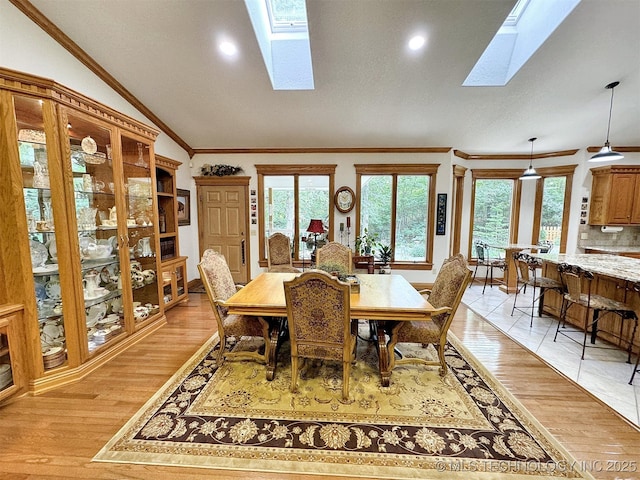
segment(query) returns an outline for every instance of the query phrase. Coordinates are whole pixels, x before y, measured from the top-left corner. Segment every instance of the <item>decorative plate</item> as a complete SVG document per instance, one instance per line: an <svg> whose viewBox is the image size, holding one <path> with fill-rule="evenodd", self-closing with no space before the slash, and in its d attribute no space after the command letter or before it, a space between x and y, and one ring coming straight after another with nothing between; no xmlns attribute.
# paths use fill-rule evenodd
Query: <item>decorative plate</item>
<svg viewBox="0 0 640 480"><path fill-rule="evenodd" d="M52 299L57 300L61 299L61 287L59 282L57 279L53 279L45 284L45 291L48 297Z"/></svg>
<svg viewBox="0 0 640 480"><path fill-rule="evenodd" d="M94 139L89 136L87 136L82 140L81 145L82 149L85 153L92 154L96 153L97 151L97 145Z"/></svg>

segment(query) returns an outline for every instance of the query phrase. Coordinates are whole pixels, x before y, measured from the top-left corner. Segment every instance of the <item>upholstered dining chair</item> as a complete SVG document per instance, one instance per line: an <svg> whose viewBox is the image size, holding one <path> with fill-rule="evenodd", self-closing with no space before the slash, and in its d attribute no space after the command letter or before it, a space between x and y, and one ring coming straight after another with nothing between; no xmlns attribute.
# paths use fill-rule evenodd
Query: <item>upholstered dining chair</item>
<svg viewBox="0 0 640 480"><path fill-rule="evenodd" d="M350 290L349 285L322 271L309 271L302 274L293 280L284 282L291 350L291 392L297 391L298 373L298 358L306 358L338 361L342 362L343 376L342 397L346 400L349 395L349 385L350 365L355 359L356 336L355 323L350 320Z"/></svg>
<svg viewBox="0 0 640 480"><path fill-rule="evenodd" d="M280 232L276 232L267 239L267 253L268 271L271 272L298 273L300 270L292 266L291 245L289 237Z"/></svg>
<svg viewBox="0 0 640 480"><path fill-rule="evenodd" d="M545 291L550 290L555 290L562 296L564 292L564 287L561 282L545 276L539 275L538 271L542 266L541 260L526 253L518 252L514 254L514 263L516 267L517 277L517 287L515 293L511 316L513 316L515 310L517 310L530 315L530 326L532 326L535 307L536 302L538 302L538 316L542 318ZM526 292L527 285L533 289L531 304L526 306L518 306L518 295ZM540 292L536 297L536 290Z"/></svg>
<svg viewBox="0 0 640 480"><path fill-rule="evenodd" d="M352 269L352 252L350 248L338 242L330 242L317 250L316 261L316 268L321 268L324 266L340 266L345 273L351 273Z"/></svg>
<svg viewBox="0 0 640 480"><path fill-rule="evenodd" d="M385 328L389 337L387 348L390 353L395 351L396 345L400 343L420 343L425 347L429 344L434 344L438 353L438 361L431 361L418 358L404 357L396 360L395 355L391 355L389 371L394 368L396 364L406 364L413 363L440 367L440 375L444 376L448 372L444 354L449 328L460 303L465 290L470 282L472 273L463 255L457 254L445 260L439 272L431 289L420 291L433 307L449 307L449 310L424 321L409 321L387 322Z"/></svg>
<svg viewBox="0 0 640 480"><path fill-rule="evenodd" d="M271 345L269 337L270 327L268 321L261 317L228 314L224 302L234 294L241 287L235 285L225 257L220 253L208 248L203 254L201 261L197 266L212 308L217 325L220 342L220 346L217 358L217 366L221 365L225 358L244 360L253 360L266 364L270 354ZM254 351L227 352L226 348L229 337L244 337L264 337L264 354Z"/></svg>
<svg viewBox="0 0 640 480"><path fill-rule="evenodd" d="M561 325L565 327L567 311L573 305L580 305L584 309L582 349L581 359L584 359L588 335L591 334L590 347L610 348L606 346L596 346L598 324L603 314L614 314L620 316L620 333L608 332L612 337L617 337L619 345L622 339L623 328L626 322L632 322L633 326L630 339L635 338L638 322L638 317L632 306L623 302L597 294L592 293L592 282L594 278L593 273L578 266L563 263L558 265L558 270L566 290L561 309L561 320L558 324L554 338L554 343L559 333L576 342L571 335L561 331ZM633 344L630 340L627 350L628 354L627 362L630 363Z"/></svg>

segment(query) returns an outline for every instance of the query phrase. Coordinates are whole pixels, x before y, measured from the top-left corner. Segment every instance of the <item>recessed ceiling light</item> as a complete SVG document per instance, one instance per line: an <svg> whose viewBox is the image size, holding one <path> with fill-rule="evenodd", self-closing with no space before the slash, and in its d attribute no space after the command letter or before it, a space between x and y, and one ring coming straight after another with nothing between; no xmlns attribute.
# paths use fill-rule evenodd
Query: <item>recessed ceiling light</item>
<svg viewBox="0 0 640 480"><path fill-rule="evenodd" d="M236 55L238 50L235 44L229 41L224 41L220 43L219 48L222 53L227 56L232 56Z"/></svg>
<svg viewBox="0 0 640 480"><path fill-rule="evenodd" d="M415 35L409 40L408 45L409 48L414 51L421 49L425 44L425 37L421 35Z"/></svg>

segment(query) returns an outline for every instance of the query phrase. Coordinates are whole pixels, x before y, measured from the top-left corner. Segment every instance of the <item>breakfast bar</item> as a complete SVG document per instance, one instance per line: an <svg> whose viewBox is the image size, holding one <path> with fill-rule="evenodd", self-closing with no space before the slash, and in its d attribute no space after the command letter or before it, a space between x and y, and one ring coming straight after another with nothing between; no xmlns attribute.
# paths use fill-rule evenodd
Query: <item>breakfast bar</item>
<svg viewBox="0 0 640 480"><path fill-rule="evenodd" d="M640 259L608 254L535 254L534 256L543 260L543 275L560 280L557 266L563 263L576 266L594 273L592 293L624 302L632 306L640 318L640 294L634 288L640 281ZM611 315L602 318L598 327L598 337L611 342L617 343L617 339L612 332L619 332L621 327L619 318ZM562 296L556 292L549 291L545 297L543 311L559 318L562 301ZM566 321L582 329L584 314L584 310L576 308L568 312ZM623 329L621 348L626 348L633 341L631 329ZM637 341L633 351L639 349Z"/></svg>

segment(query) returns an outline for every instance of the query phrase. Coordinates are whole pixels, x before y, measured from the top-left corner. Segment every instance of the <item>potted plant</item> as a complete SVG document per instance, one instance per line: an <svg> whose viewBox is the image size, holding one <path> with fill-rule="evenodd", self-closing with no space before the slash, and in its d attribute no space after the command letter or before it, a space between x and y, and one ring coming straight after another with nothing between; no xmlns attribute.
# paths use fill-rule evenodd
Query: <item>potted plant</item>
<svg viewBox="0 0 640 480"><path fill-rule="evenodd" d="M373 255L375 252L375 248L378 244L378 233L369 233L367 228L364 228L362 235L356 237L355 246L360 255Z"/></svg>
<svg viewBox="0 0 640 480"><path fill-rule="evenodd" d="M391 268L389 264L391 260L393 253L393 249L389 245L379 244L380 248L379 249L379 256L381 264L379 271L380 274L388 274L391 272Z"/></svg>

